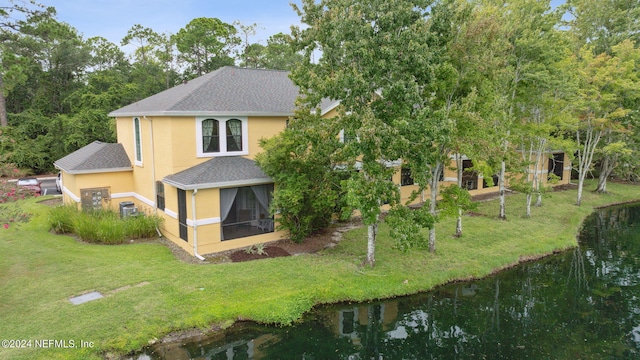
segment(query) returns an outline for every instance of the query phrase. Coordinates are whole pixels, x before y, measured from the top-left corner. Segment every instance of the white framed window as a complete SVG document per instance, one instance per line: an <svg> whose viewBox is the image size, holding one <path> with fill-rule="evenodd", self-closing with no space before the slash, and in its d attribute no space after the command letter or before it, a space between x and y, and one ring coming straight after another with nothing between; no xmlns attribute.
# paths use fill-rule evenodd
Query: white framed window
<svg viewBox="0 0 640 360"><path fill-rule="evenodd" d="M214 117L200 117L196 118L196 135L197 157L203 157L248 155L248 121L246 117L224 117L216 116Z"/></svg>
<svg viewBox="0 0 640 360"><path fill-rule="evenodd" d="M133 119L134 141L135 164L136 166L142 166L143 157L142 155L141 132L140 119L136 117Z"/></svg>

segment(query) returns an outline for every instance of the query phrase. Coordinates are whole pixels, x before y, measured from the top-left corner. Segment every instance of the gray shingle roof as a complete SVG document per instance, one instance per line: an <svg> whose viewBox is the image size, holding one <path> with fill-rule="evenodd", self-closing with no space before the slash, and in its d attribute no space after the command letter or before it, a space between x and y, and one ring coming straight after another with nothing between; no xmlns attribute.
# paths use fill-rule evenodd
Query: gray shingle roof
<svg viewBox="0 0 640 360"><path fill-rule="evenodd" d="M72 174L102 172L125 171L132 171L132 166L130 160L121 144L105 143L98 141L94 142L54 162L55 167Z"/></svg>
<svg viewBox="0 0 640 360"><path fill-rule="evenodd" d="M182 116L217 115L292 116L295 106L295 101L300 89L288 78L289 71L242 68L227 66L152 96L111 112L109 116L115 117L128 116ZM335 106L335 102L325 101L321 106L324 112L325 107Z"/></svg>
<svg viewBox="0 0 640 360"><path fill-rule="evenodd" d="M230 157L216 157L178 173L167 176L163 179L163 182L181 189L187 190L226 187L234 187L260 184L273 182L256 164L253 160L248 159L236 156Z"/></svg>

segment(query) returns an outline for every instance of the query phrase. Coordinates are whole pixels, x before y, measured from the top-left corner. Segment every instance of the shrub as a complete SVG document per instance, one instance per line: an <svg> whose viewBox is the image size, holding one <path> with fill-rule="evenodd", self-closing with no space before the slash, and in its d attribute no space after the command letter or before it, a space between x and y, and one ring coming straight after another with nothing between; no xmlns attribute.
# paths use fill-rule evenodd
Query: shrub
<svg viewBox="0 0 640 360"><path fill-rule="evenodd" d="M74 233L84 241L103 244L120 244L129 239L152 238L157 235L156 229L160 224L161 218L157 216L145 216L143 215L121 219L118 213L108 210L102 210L87 212L83 212L76 209L75 206L61 206L51 210L49 217L49 225L50 229L57 233Z"/></svg>
<svg viewBox="0 0 640 360"><path fill-rule="evenodd" d="M73 205L65 205L63 206L58 206L54 208L49 212L48 221L51 230L58 234L66 234L74 232L74 219L79 215L77 208Z"/></svg>
<svg viewBox="0 0 640 360"><path fill-rule="evenodd" d="M0 161L0 177L11 178L15 178L24 177L30 175L33 173L31 170L25 170L17 168L14 163L9 163Z"/></svg>
<svg viewBox="0 0 640 360"><path fill-rule="evenodd" d="M15 223L28 222L31 216L31 214L24 212L20 207L15 204L7 204L0 206L0 224L2 224L3 228L8 229L11 223Z"/></svg>
<svg viewBox="0 0 640 360"><path fill-rule="evenodd" d="M0 183L0 204L5 203L12 202L36 196L38 195L34 191L26 189L22 187L18 187L15 182L10 182L6 180L2 180Z"/></svg>
<svg viewBox="0 0 640 360"><path fill-rule="evenodd" d="M157 216L153 215L151 216L140 214L141 215L129 217L124 220L124 223L126 231L125 231L127 238L135 239L144 238L152 238L158 235L157 234L156 230L159 226L161 222L161 218Z"/></svg>

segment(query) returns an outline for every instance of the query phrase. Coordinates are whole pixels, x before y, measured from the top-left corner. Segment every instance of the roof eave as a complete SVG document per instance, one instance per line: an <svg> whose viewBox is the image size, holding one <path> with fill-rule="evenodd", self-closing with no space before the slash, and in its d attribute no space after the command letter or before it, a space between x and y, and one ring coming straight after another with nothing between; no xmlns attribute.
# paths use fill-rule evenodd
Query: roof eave
<svg viewBox="0 0 640 360"><path fill-rule="evenodd" d="M198 190L218 188L240 187L245 186L260 185L273 183L273 180L270 178L263 178L247 179L231 181L210 183L194 184L183 184L166 178L161 181L164 183L183 190Z"/></svg>
<svg viewBox="0 0 640 360"><path fill-rule="evenodd" d="M120 172L124 172L133 171L133 167L110 168L100 169L67 169L63 167L56 163L54 163L54 167L67 173L75 175L80 174L90 174L103 173Z"/></svg>
<svg viewBox="0 0 640 360"><path fill-rule="evenodd" d="M285 117L294 116L293 112L250 111L171 111L153 111L149 112L143 111L128 111L124 112L112 112L107 115L111 117L141 117L145 116L164 117L185 117L208 116L272 116Z"/></svg>

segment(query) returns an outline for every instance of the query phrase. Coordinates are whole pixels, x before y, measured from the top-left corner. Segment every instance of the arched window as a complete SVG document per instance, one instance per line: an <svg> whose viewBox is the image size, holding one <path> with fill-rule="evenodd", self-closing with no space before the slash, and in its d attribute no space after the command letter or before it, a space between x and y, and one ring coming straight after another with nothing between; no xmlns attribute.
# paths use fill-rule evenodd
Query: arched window
<svg viewBox="0 0 640 360"><path fill-rule="evenodd" d="M218 120L212 119L207 119L202 121L202 137L203 153L218 152L220 151L219 130L219 124Z"/></svg>
<svg viewBox="0 0 640 360"><path fill-rule="evenodd" d="M135 159L136 165L142 166L142 159L141 138L140 121L138 117L134 118L134 137L135 155Z"/></svg>
<svg viewBox="0 0 640 360"><path fill-rule="evenodd" d="M241 120L235 119L231 119L226 121L227 152L238 151L242 151L242 124Z"/></svg>

